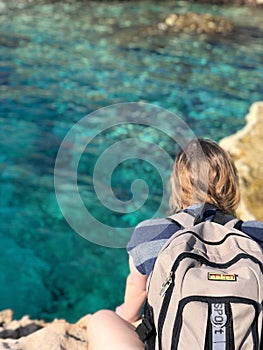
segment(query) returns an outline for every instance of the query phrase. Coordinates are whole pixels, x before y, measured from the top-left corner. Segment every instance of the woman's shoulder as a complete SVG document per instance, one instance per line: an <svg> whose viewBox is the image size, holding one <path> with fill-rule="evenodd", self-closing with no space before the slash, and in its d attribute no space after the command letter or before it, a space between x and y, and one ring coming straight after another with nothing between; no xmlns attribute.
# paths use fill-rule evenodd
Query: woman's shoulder
<svg viewBox="0 0 263 350"><path fill-rule="evenodd" d="M133 260L134 264L140 273L144 274L148 276L152 269L157 256L160 251L162 247L166 242L180 227L175 223L166 218L160 219L152 219L143 221L138 224L135 229L127 246L127 250Z"/></svg>
<svg viewBox="0 0 263 350"><path fill-rule="evenodd" d="M263 222L255 220L250 220L248 221L244 221L243 224L244 227L253 227L251 228L256 227L262 229L263 229Z"/></svg>
<svg viewBox="0 0 263 350"><path fill-rule="evenodd" d="M251 220L249 221L245 221L242 223L241 230L248 235L259 242L260 242L261 245L263 245L263 222L262 222L255 220Z"/></svg>
<svg viewBox="0 0 263 350"><path fill-rule="evenodd" d="M135 227L135 230L147 228L152 227L161 227L165 225L169 224L172 222L167 218L158 218L154 219L150 219L142 221Z"/></svg>
<svg viewBox="0 0 263 350"><path fill-rule="evenodd" d="M139 223L135 228L128 246L134 246L146 242L164 239L168 239L179 227L173 222L172 222L167 218L162 218L158 219L153 219L145 220Z"/></svg>

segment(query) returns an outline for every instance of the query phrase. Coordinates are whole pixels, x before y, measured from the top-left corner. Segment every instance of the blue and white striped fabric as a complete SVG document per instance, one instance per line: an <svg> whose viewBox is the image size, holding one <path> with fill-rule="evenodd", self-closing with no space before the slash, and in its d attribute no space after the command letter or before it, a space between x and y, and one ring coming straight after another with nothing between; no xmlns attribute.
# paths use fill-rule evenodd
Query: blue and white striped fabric
<svg viewBox="0 0 263 350"><path fill-rule="evenodd" d="M131 256L136 267L140 273L149 276L153 268L156 259L162 247L173 234L180 229L180 226L166 218L161 219L155 219L143 221L136 227L130 240L127 246L127 251ZM258 221L246 221L241 225L241 230L257 241L263 248L263 223ZM212 220L216 212L216 207L213 208L200 213L200 205L195 205L184 210L195 216L199 214L205 220Z"/></svg>

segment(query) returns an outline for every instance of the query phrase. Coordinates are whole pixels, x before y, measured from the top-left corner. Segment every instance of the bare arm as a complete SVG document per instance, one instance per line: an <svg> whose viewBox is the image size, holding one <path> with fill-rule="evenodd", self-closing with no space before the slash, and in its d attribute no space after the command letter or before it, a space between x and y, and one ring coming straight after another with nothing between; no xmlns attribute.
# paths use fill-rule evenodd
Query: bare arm
<svg viewBox="0 0 263 350"><path fill-rule="evenodd" d="M141 312L142 307L145 301L146 295L146 286L147 276L140 273L135 267L131 257L129 259L130 273L127 278L126 282L126 286L124 299L124 303L120 306L116 308L116 313L118 314L123 318L128 321L133 322L139 319Z"/></svg>

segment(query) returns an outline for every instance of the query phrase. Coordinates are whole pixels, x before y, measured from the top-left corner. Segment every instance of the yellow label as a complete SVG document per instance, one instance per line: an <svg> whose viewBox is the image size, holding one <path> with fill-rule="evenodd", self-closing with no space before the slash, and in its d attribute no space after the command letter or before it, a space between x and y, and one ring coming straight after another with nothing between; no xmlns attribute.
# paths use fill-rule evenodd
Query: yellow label
<svg viewBox="0 0 263 350"><path fill-rule="evenodd" d="M237 281L237 276L236 274L232 274L216 273L208 272L208 280L217 281Z"/></svg>

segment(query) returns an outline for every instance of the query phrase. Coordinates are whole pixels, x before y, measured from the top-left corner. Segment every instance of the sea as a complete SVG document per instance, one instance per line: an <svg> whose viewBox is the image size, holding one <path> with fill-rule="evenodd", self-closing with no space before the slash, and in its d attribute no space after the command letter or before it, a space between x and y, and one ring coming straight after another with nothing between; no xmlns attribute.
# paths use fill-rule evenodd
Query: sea
<svg viewBox="0 0 263 350"><path fill-rule="evenodd" d="M135 226L142 220L168 215L169 177L176 152L190 137L204 137L218 141L242 128L251 104L263 99L263 9L236 5L216 5L184 1L0 1L0 175L1 179L0 240L1 244L0 265L0 309L12 308L16 319L28 314L31 318L45 319L64 318L70 322L76 322L79 318L102 308L113 309L122 302L128 268L126 245ZM181 32L167 32L164 28L165 18L172 13L185 14L190 12L224 17L233 24L233 31L228 35Z"/></svg>

